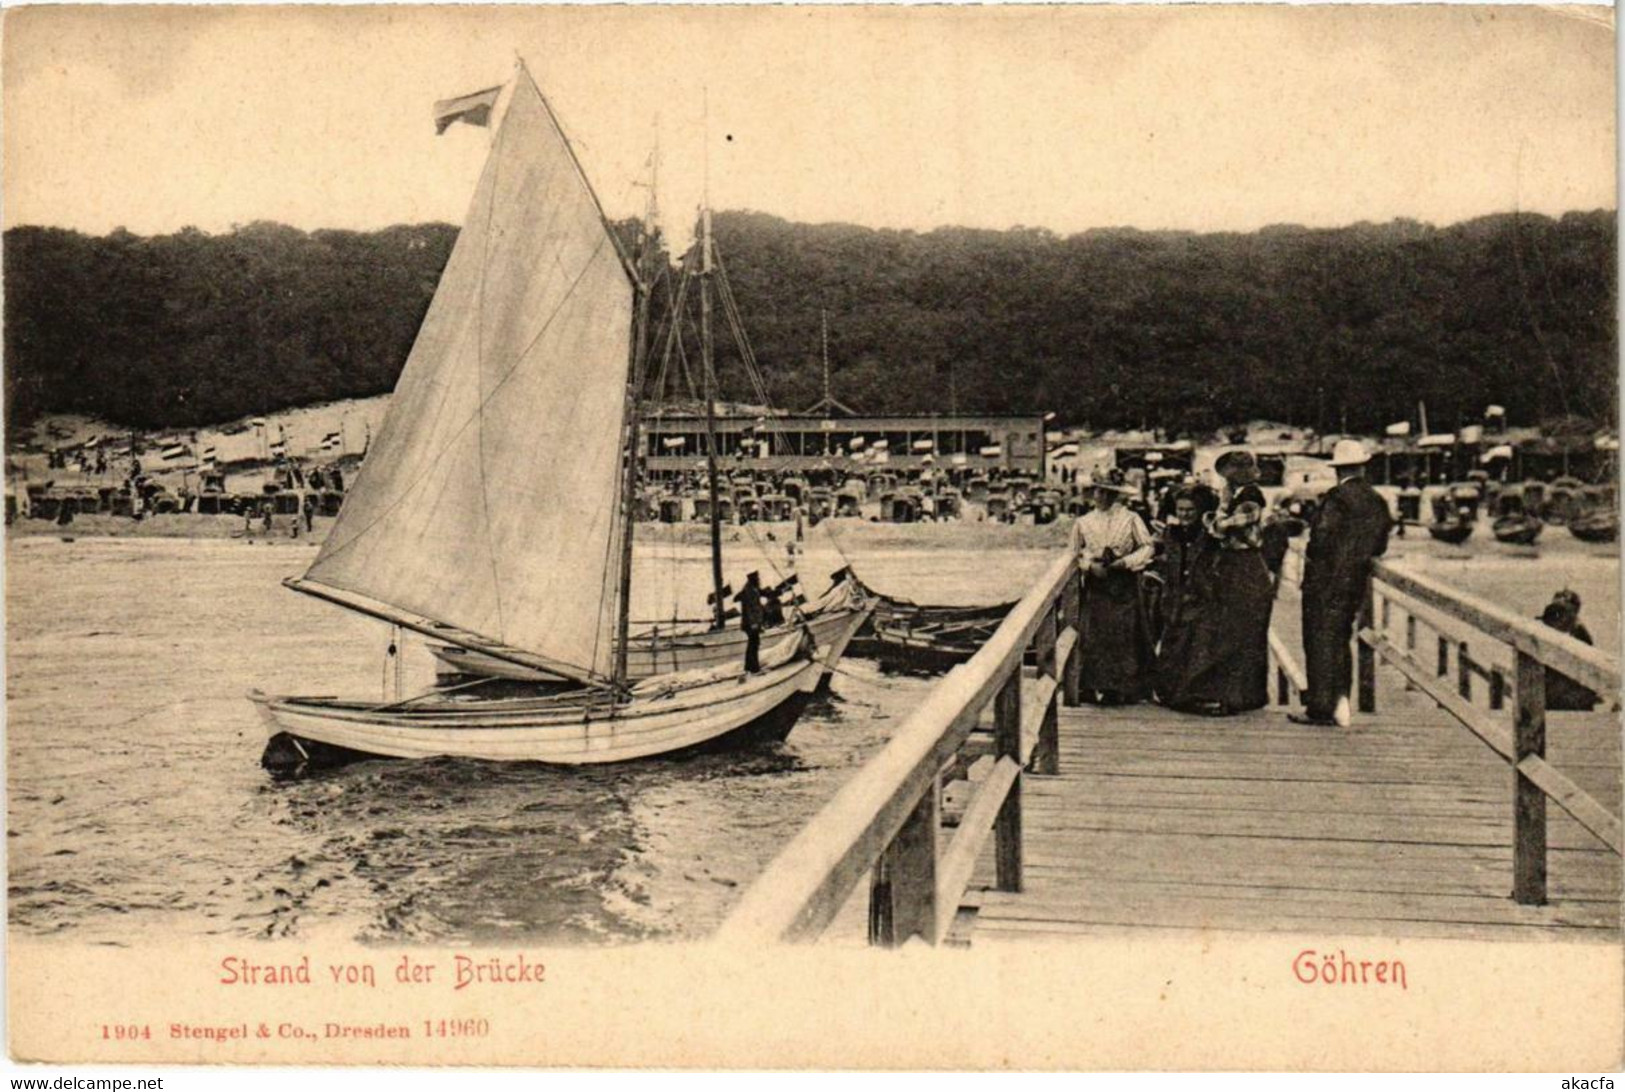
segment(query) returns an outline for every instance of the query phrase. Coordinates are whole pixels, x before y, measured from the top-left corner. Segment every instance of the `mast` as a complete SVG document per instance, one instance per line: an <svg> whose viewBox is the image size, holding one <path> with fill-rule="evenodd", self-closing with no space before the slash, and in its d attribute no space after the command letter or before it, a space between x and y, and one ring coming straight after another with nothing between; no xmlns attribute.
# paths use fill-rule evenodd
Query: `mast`
<svg viewBox="0 0 1625 1092"><path fill-rule="evenodd" d="M821 334L822 397L812 406L802 412L807 415L833 415L837 412L855 417L855 413L851 408L833 396L831 384L827 308L820 306Z"/></svg>
<svg viewBox="0 0 1625 1092"><path fill-rule="evenodd" d="M833 402L831 394L828 343L827 309L821 307L821 344L823 395L821 404L827 406Z"/></svg>
<svg viewBox="0 0 1625 1092"><path fill-rule="evenodd" d="M628 663L630 603L636 506L637 473L641 415L640 398L647 353L647 329L651 295L646 282L640 277L634 281L633 326L624 418L626 422L625 465L621 488L621 515L623 523L620 551L613 681L618 689L625 687L628 681ZM641 241L634 258L637 268L641 269L647 240Z"/></svg>
<svg viewBox="0 0 1625 1092"><path fill-rule="evenodd" d="M710 510L709 515L713 591L714 627L720 630L725 624L725 609L723 586L715 408L715 384L712 332L712 299L711 294L712 258L710 209L706 207L701 212L700 249L701 332L702 376L704 385Z"/></svg>

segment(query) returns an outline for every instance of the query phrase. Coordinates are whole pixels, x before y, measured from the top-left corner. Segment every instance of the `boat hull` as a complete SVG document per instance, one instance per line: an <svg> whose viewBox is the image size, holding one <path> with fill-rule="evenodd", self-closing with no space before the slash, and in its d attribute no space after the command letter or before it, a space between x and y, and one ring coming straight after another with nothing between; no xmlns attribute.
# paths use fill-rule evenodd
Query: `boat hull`
<svg viewBox="0 0 1625 1092"><path fill-rule="evenodd" d="M980 648L981 644L968 641L946 642L913 635L906 632L879 628L874 641L877 651L875 657L882 671L888 673L937 675L971 659Z"/></svg>
<svg viewBox="0 0 1625 1092"><path fill-rule="evenodd" d="M644 697L616 705L550 698L436 703L433 707L406 710L345 701L252 695L270 734L261 764L278 774L366 757L409 758L454 757L490 761L579 765L612 763L785 738L817 689L819 664L801 657L790 663L752 676L739 675L673 694Z"/></svg>
<svg viewBox="0 0 1625 1092"><path fill-rule="evenodd" d="M1466 541L1472 535L1474 528L1473 524L1469 522L1457 522L1453 523L1433 523L1428 526L1429 534L1436 540L1452 544L1459 544Z"/></svg>
<svg viewBox="0 0 1625 1092"><path fill-rule="evenodd" d="M1568 525L1571 534L1582 541L1594 543L1610 543L1617 540L1619 527L1617 517L1610 519L1587 518L1571 521Z"/></svg>
<svg viewBox="0 0 1625 1092"><path fill-rule="evenodd" d="M645 758L679 759L691 756L782 742L786 739L814 696L807 692L797 692L773 709L750 722L710 740ZM262 766L274 774L287 775L335 768L356 762L396 756L381 756L365 751L297 736L280 730L271 736L262 757Z"/></svg>
<svg viewBox="0 0 1625 1092"><path fill-rule="evenodd" d="M865 588L876 607L867 624L859 629L849 651L854 655L877 660L885 671L937 673L969 659L999 626L1015 604L1009 603L974 606L929 606L884 596Z"/></svg>
<svg viewBox="0 0 1625 1092"><path fill-rule="evenodd" d="M656 630L632 636L628 654L628 676L636 681L668 673L742 665L747 641L741 629L730 628L719 631L700 629L662 633ZM851 639L868 616L867 605L820 610L807 616L805 628L811 632L825 680L829 678ZM555 681L555 676L470 649L447 645L430 644L430 651L455 673L532 682ZM764 647L802 630L801 625L783 625L763 632L761 642Z"/></svg>
<svg viewBox="0 0 1625 1092"><path fill-rule="evenodd" d="M1492 527L1494 537L1500 542L1513 545L1532 545L1541 534L1544 525L1539 519L1514 517L1515 518L1497 520Z"/></svg>

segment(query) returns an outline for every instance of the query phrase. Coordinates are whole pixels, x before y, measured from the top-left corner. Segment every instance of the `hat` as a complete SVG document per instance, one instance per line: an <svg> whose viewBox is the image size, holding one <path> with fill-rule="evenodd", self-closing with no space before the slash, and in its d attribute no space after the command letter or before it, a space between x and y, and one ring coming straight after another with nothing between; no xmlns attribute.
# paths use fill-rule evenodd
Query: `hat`
<svg viewBox="0 0 1625 1092"><path fill-rule="evenodd" d="M1329 464L1334 467L1363 465L1369 461L1370 455L1364 444L1360 440L1350 439L1345 439L1337 441Z"/></svg>
<svg viewBox="0 0 1625 1092"><path fill-rule="evenodd" d="M1249 484L1257 481L1259 476L1256 460L1250 451L1242 450L1234 450L1223 453L1216 461L1214 469L1220 475L1230 481L1240 484Z"/></svg>
<svg viewBox="0 0 1625 1092"><path fill-rule="evenodd" d="M1561 629L1566 629L1574 624L1578 611L1569 601L1557 597L1543 609L1540 620L1545 623Z"/></svg>
<svg viewBox="0 0 1625 1092"><path fill-rule="evenodd" d="M1132 487L1105 479L1097 479L1089 486L1093 490L1102 490L1125 496L1138 496L1138 491Z"/></svg>

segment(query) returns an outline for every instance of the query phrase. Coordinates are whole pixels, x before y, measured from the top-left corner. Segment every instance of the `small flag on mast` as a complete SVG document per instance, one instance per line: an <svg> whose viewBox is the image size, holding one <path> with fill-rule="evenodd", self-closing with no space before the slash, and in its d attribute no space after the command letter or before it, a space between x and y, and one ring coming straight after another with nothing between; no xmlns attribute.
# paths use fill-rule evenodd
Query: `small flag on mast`
<svg viewBox="0 0 1625 1092"><path fill-rule="evenodd" d="M482 127L489 125L491 114L503 88L498 86L451 99L436 101L433 110L437 136L443 134L448 127L458 121Z"/></svg>

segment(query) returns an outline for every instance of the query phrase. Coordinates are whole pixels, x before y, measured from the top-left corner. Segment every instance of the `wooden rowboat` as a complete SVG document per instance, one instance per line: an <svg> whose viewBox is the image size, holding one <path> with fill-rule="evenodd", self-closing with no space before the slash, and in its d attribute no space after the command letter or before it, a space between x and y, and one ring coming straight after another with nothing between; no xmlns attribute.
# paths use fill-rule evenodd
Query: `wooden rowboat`
<svg viewBox="0 0 1625 1092"><path fill-rule="evenodd" d="M968 606L920 605L909 599L881 594L863 584L853 573L850 577L874 606L869 625L859 630L848 650L851 655L877 660L884 670L937 673L968 660L994 632L1015 604L1007 603Z"/></svg>
<svg viewBox="0 0 1625 1092"><path fill-rule="evenodd" d="M1466 541L1472 535L1474 528L1474 522L1467 520L1450 520L1431 523L1426 526L1431 538L1451 544L1460 544Z"/></svg>
<svg viewBox="0 0 1625 1092"><path fill-rule="evenodd" d="M1544 523L1538 518L1527 515L1507 515L1496 519L1492 525L1493 534L1498 541L1514 545L1532 545L1544 529Z"/></svg>
<svg viewBox="0 0 1625 1092"><path fill-rule="evenodd" d="M1593 512L1573 519L1568 524L1570 532L1577 538L1585 542L1604 543L1614 542L1618 539L1619 523L1617 510Z"/></svg>

